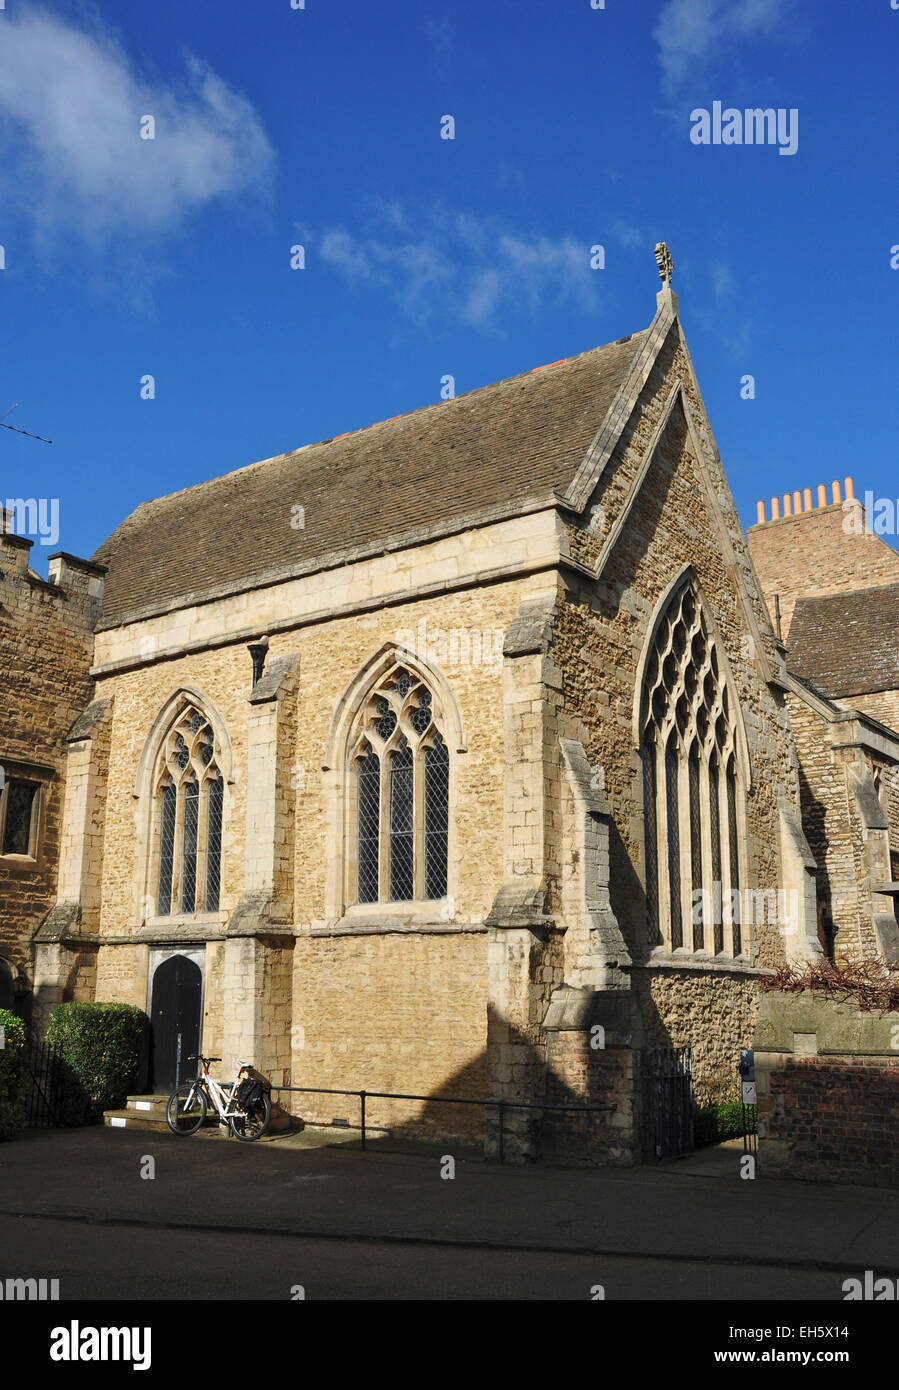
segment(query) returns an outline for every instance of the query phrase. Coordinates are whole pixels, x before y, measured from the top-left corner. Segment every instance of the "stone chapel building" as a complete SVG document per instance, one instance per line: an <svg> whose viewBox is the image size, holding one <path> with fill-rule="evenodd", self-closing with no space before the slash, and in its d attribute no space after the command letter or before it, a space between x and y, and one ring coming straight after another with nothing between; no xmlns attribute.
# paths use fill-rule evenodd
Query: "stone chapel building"
<svg viewBox="0 0 899 1390"><path fill-rule="evenodd" d="M691 1045L699 1099L752 1042L759 971L839 947L857 955L897 953L889 855L899 848L898 739L882 706L865 715L790 665L765 601L777 589L753 565L699 390L667 276L651 324L640 333L441 403L272 458L138 507L100 547L84 573L106 577L83 706L67 730L56 902L28 932L36 1019L65 996L127 1001L150 1012L154 1043L150 1086L171 1088L176 1047L223 1057L224 1073L245 1057L281 1085L615 1105L589 1127L591 1153L609 1162L640 1161L640 1061L650 1047ZM496 1141L478 1107L372 1101L370 1124ZM523 1155L566 1138L565 1117L521 1112L509 1125ZM289 1107L311 1121L358 1120L350 1099L297 1094Z"/></svg>

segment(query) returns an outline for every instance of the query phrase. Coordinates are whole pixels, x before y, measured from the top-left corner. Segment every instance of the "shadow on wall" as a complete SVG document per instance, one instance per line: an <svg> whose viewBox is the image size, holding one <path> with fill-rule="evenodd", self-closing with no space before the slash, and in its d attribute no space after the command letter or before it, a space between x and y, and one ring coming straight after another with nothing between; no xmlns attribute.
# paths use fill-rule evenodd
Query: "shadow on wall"
<svg viewBox="0 0 899 1390"><path fill-rule="evenodd" d="M826 865L826 858L829 845L826 823L827 807L815 797L804 770L800 764L799 774L801 810L806 837L818 866L816 876L816 889L818 909L818 936L826 958L833 960L835 954L837 930L833 917L831 884Z"/></svg>
<svg viewBox="0 0 899 1390"><path fill-rule="evenodd" d="M631 1064L630 1049L592 1050L581 1032L566 1035L583 1043L571 1066L567 1052L564 1061L578 1079L573 1086L547 1062L547 1047L536 1046L489 1009L487 1026L502 1039L450 1075L420 1103L366 1096L367 1145L388 1148L391 1143L438 1142L470 1148L497 1159L500 1155L500 1107L483 1105L484 1099L503 1100L502 1145L504 1161L521 1162L538 1158L601 1164L633 1162L629 1138L634 1129L634 1096L621 1077ZM516 1101L576 1107L576 1113L514 1107ZM359 1102L349 1097L333 1098L352 1107L350 1125L357 1127ZM586 1112L585 1105L616 1107L599 1113ZM304 1096L296 1095L297 1109L304 1111ZM454 1098L479 1104L447 1103ZM322 1122L306 1117L311 1125Z"/></svg>

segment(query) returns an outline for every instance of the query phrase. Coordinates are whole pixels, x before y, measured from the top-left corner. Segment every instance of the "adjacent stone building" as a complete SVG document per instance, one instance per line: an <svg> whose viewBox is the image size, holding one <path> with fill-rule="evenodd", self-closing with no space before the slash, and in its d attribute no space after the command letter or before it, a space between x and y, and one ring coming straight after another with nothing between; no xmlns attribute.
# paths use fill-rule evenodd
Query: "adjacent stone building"
<svg viewBox="0 0 899 1390"><path fill-rule="evenodd" d="M782 517L778 498L771 498L772 519L767 519L765 503L758 503L759 523L748 532L750 551L776 623L780 617L789 684L788 705L799 757L803 823L815 861L819 931L828 954L850 960L880 956L899 960L899 732L899 555L876 533L848 477L843 498L840 482L832 482L830 504L823 484L818 486L815 506L810 487L784 496Z"/></svg>
<svg viewBox="0 0 899 1390"><path fill-rule="evenodd" d="M16 531L16 516L3 510L0 514L0 650L2 654L0 740L0 1007L12 1007L28 1016L35 996L32 966L35 934L57 897L57 870L62 846L60 830L65 779L65 737L73 723L92 697L93 628L101 607L104 568L59 551L49 559L49 580L42 579L28 564L32 540ZM94 985L90 973L82 973L83 955L75 950L63 988L91 991Z"/></svg>
<svg viewBox="0 0 899 1390"><path fill-rule="evenodd" d="M822 722L848 721L830 750L863 784L845 834L858 868L844 905L833 879L827 908L856 952L894 948L881 911L883 847L864 777L899 766L897 735L810 692L787 666L722 468L666 275L651 325L627 338L442 403L264 461L139 507L96 552L94 573L109 570L89 676L70 728L57 897L34 941L34 979L43 999L80 996L135 1003L152 1015L152 1084L164 1091L191 1051L250 1061L281 1085L613 1106L578 1134L562 1112L509 1111L505 1152L572 1151L608 1162L638 1162L645 1148L643 1061L657 1047L692 1047L697 1097L705 1099L754 1035L757 974L782 962L815 960L828 945L807 784L814 775L826 800L834 768L805 773L797 701ZM497 1141L495 1119L437 1101L369 1103L369 1124ZM351 1099L292 1095L293 1109L312 1121L358 1120Z"/></svg>

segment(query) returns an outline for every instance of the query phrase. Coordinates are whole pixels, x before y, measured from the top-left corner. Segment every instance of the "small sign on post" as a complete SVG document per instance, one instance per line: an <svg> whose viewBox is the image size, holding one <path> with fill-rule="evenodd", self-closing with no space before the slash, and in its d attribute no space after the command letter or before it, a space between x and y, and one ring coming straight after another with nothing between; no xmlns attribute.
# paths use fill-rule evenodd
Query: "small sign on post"
<svg viewBox="0 0 899 1390"><path fill-rule="evenodd" d="M747 1105L757 1105L757 1096L754 1061L754 1051L749 1049L741 1049L740 1060L740 1070L742 1094L742 1104Z"/></svg>

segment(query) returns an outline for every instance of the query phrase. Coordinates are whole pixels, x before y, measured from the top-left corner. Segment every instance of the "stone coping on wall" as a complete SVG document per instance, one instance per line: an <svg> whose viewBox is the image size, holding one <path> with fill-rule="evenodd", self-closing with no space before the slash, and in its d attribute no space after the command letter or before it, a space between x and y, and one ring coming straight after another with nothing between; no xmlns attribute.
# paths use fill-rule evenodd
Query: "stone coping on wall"
<svg viewBox="0 0 899 1390"><path fill-rule="evenodd" d="M682 956L670 953L653 956L650 960L636 963L630 968L638 970L653 971L687 971L705 973L723 973L745 975L756 977L772 975L772 970L755 965L747 958L727 958L699 955L691 952Z"/></svg>
<svg viewBox="0 0 899 1390"><path fill-rule="evenodd" d="M862 1011L852 1002L839 1002L814 989L795 993L768 991L762 993L754 1041L755 1052L796 1055L883 1056L899 1059L899 1047L892 1046L894 1038L899 1040L899 1012L879 1013Z"/></svg>
<svg viewBox="0 0 899 1390"><path fill-rule="evenodd" d="M421 915L410 914L386 917L377 915L343 918L336 923L315 925L307 929L296 928L296 935L316 937L351 936L363 936L398 933L405 934L441 934L484 933L489 929L485 923L448 922Z"/></svg>

